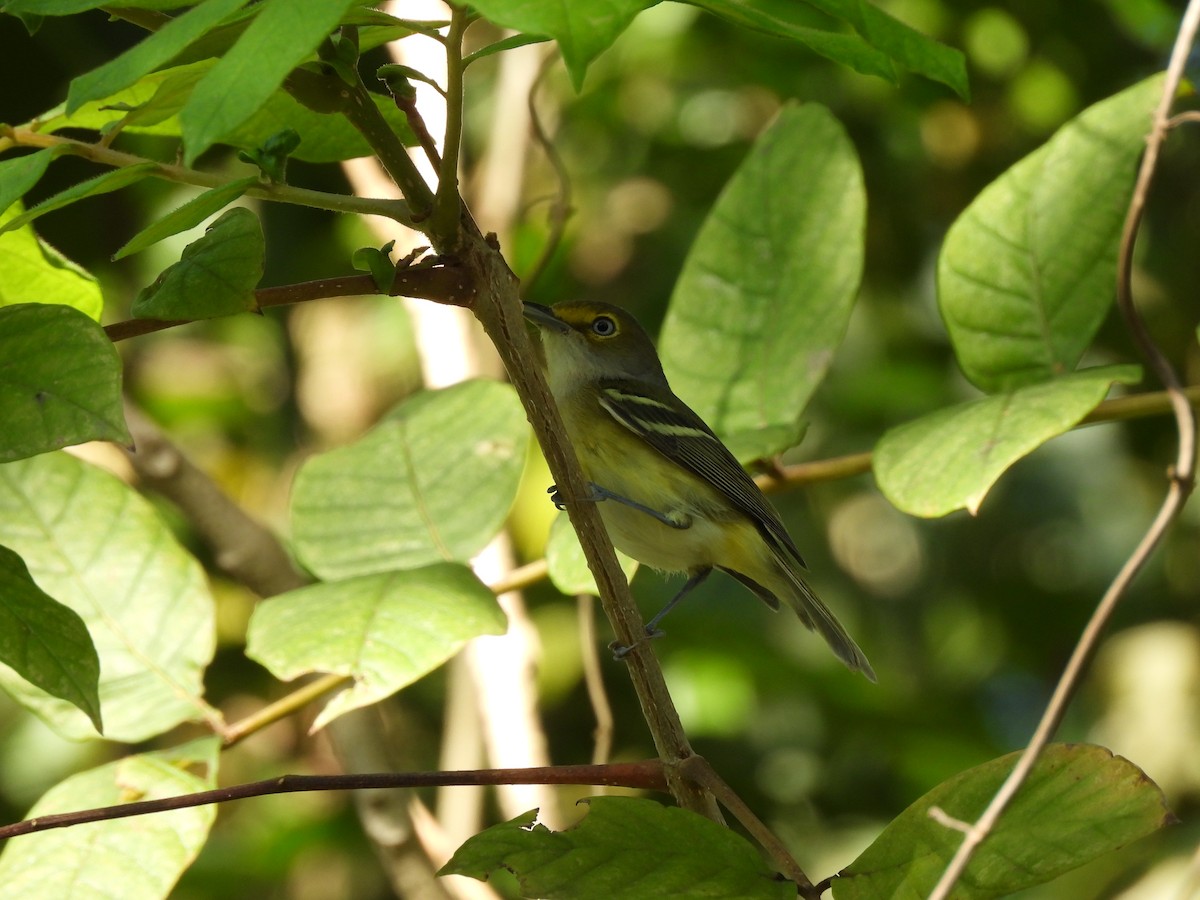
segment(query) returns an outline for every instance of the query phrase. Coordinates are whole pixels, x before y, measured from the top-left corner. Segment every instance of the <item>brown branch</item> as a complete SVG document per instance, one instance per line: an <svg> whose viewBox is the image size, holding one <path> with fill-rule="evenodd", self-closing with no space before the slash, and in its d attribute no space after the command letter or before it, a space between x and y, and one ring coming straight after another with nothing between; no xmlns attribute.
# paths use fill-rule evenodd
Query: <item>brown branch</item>
<svg viewBox="0 0 1200 900"><path fill-rule="evenodd" d="M1172 367L1150 335L1135 305L1132 290L1133 251L1160 149L1170 127L1169 113L1200 23L1200 0L1190 0L1177 35L1160 101L1156 109L1124 225L1118 257L1117 300L1130 331L1151 368L1165 386L1176 421L1179 437L1176 461L1163 502L1156 517L1103 596L1080 637L1031 740L1016 765L983 813L967 831L964 838L930 896L930 900L946 900L966 869L976 849L984 841L1031 772L1039 756L1057 730L1107 624L1133 580L1182 509L1194 485L1196 421L1189 401Z"/></svg>
<svg viewBox="0 0 1200 900"><path fill-rule="evenodd" d="M474 300L474 289L465 272L455 266L414 266L398 268L388 295L413 297L456 306L469 306ZM323 299L382 294L370 274L335 277L288 285L259 289L254 292L259 309ZM169 320L139 318L114 323L105 327L106 334L114 342L198 321L193 319Z"/></svg>
<svg viewBox="0 0 1200 900"><path fill-rule="evenodd" d="M435 787L451 785L482 786L504 784L541 784L618 786L644 790L667 791L662 764L658 759L638 762L609 764L605 766L584 765L436 772L388 773L344 775L285 775L277 778L177 796L43 816L0 827L0 840L37 832L95 822L226 802L260 796L296 792Z"/></svg>

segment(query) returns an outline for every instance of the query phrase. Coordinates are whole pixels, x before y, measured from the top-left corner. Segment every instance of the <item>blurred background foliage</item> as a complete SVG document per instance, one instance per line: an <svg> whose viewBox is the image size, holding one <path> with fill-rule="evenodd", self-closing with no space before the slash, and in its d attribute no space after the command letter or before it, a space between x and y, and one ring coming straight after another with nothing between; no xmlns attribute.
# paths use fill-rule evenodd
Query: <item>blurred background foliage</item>
<svg viewBox="0 0 1200 900"><path fill-rule="evenodd" d="M774 617L733 581L714 578L668 621L669 636L656 645L694 745L791 847L814 879L847 865L889 819L946 776L1025 744L1090 610L1157 508L1174 437L1165 418L1089 427L1055 441L1013 468L978 513L922 522L893 511L865 475L776 496L818 585L872 659L880 685L850 675L794 621ZM1163 0L989 3L895 0L888 11L967 54L974 98L966 104L936 84L908 78L898 88L836 67L788 43L727 25L693 8L665 2L639 17L574 95L560 66L551 71L538 106L570 174L574 212L561 247L526 297L545 303L579 295L626 305L655 332L684 255L707 210L755 136L787 98L825 103L846 126L863 160L869 203L866 278L847 338L810 409L807 436L788 461L867 451L886 428L974 394L957 370L934 300L933 265L945 228L983 187L1078 111L1164 66L1179 12ZM123 343L128 391L240 504L273 525L283 526L292 474L305 455L352 439L421 381L410 322L399 301L364 297L192 325ZM1154 898L1180 886L1200 836L1200 621L1200 516L1194 503L1135 585L1059 737L1099 742L1134 761L1159 783L1185 823L1026 896ZM177 897L388 897L349 797L291 794L223 808L209 845L176 890ZM1154 334L1191 383L1196 381L1200 211L1194 174L1198 140L1187 127L1171 136L1139 247L1136 292ZM181 188L145 182L38 222L48 241L103 279L109 322L126 317L134 294L177 257L187 235L115 264L108 257L144 223L192 195ZM3 119L20 123L62 101L68 80L136 41L138 30L96 12L47 22L31 37L12 18L0 18ZM543 583L526 596L543 645L542 712L554 763L590 759L594 721L582 681L574 605ZM352 250L377 242L361 223L316 211L260 205L269 248L264 287L349 272ZM62 775L117 752L104 744L69 745L0 697L0 813L11 822ZM245 624L255 598L209 566L218 593L221 646L207 688L231 721L287 691L241 653ZM326 735L305 735L309 719L276 724L223 756L222 783L337 768ZM447 678L439 671L370 715L395 731L396 766L435 769ZM522 185L521 213L503 247L515 271L527 275L545 244L555 183L542 153L534 146L511 164ZM468 78L466 185L478 190L476 165L488 147L501 85L495 56L472 66ZM542 463L535 459L513 518L518 555L538 559L552 515ZM615 756L640 759L653 752L623 670L602 660L616 717ZM1130 361L1136 355L1114 313L1090 354L1093 362ZM339 168L291 163L288 180L304 186L348 191ZM38 187L34 200L93 173L87 163L66 157ZM634 585L644 609L657 608L676 585L643 570ZM210 565L206 550L176 511L159 505L191 549ZM246 165L215 151L201 165L235 173Z"/></svg>

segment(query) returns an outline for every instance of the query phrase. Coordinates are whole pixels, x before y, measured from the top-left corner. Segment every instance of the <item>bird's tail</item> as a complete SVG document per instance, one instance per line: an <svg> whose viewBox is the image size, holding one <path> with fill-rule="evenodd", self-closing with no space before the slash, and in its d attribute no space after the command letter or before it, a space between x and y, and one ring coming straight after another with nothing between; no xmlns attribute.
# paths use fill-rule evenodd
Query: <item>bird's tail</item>
<svg viewBox="0 0 1200 900"><path fill-rule="evenodd" d="M877 678L867 658L826 605L820 600L806 582L797 564L781 552L776 550L775 559L783 582L777 592L779 597L792 607L803 623L823 637L838 658L850 668L862 672L871 682L876 682Z"/></svg>

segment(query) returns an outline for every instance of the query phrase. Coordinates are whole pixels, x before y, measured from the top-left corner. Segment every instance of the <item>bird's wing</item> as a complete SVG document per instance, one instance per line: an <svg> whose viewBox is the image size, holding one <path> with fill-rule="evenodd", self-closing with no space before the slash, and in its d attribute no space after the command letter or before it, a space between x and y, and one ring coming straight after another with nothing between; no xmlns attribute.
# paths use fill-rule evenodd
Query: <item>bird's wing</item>
<svg viewBox="0 0 1200 900"><path fill-rule="evenodd" d="M650 396L627 383L611 382L602 385L598 402L616 421L633 432L669 460L698 476L721 492L734 506L752 520L766 539L804 566L803 559L775 510L737 460L702 419L679 399L670 394L668 403Z"/></svg>

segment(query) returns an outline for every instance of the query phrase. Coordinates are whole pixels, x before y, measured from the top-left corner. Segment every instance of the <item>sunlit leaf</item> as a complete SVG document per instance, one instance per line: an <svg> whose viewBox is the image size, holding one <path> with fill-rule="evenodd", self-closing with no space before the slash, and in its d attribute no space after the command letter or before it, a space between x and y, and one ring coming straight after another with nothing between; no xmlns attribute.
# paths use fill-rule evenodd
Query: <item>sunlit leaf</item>
<svg viewBox="0 0 1200 900"><path fill-rule="evenodd" d="M79 311L67 306L47 304L25 304L0 307L0 422L0 462L6 462L93 440L109 440L128 445L132 441L125 423L121 390L122 372L118 354L100 326Z"/></svg>
<svg viewBox="0 0 1200 900"><path fill-rule="evenodd" d="M1091 107L1067 124L1044 145L990 184L955 222L947 234L938 265L939 304L964 374L985 391L1005 390L1071 372L1111 307L1114 291L1118 245L1139 156L1155 103L1163 88L1158 75Z"/></svg>
<svg viewBox="0 0 1200 900"><path fill-rule="evenodd" d="M214 651L213 604L201 566L178 543L147 501L121 481L61 451L0 465L0 542L21 555L38 585L47 593L79 614L87 625L101 662L100 695L106 738L134 743L155 736L182 722L216 715L203 701L202 674ZM66 736L77 739L96 736L87 717L65 701L50 696L7 671L0 671L0 686Z"/></svg>
<svg viewBox="0 0 1200 900"><path fill-rule="evenodd" d="M198 84L180 115L185 147L185 162L190 166L198 156L244 122L266 103L290 71L312 53L320 43L338 24L342 16L358 0L265 0L259 7L259 12L236 43Z"/></svg>
<svg viewBox="0 0 1200 900"><path fill-rule="evenodd" d="M675 391L700 414L743 460L772 455L790 446L800 434L799 416L823 377L844 334L862 275L865 205L862 175L854 148L837 120L823 106L786 106L775 123L762 134L717 201L696 238L675 288L662 332L661 351L664 367Z"/></svg>
<svg viewBox="0 0 1200 900"><path fill-rule="evenodd" d="M592 797L586 817L573 828L556 833L534 822L536 810L476 834L460 847L438 874L457 874L484 880L500 867L515 873L523 896L559 900L609 900L616 897L724 898L746 900L795 898L797 886L780 878L751 844L732 831L697 814L644 799L624 797Z"/></svg>
<svg viewBox="0 0 1200 900"><path fill-rule="evenodd" d="M216 815L216 806L207 805L46 831L9 839L0 858L0 883L6 896L63 900L162 900L201 850ZM215 787L219 739L206 738L176 748L129 757L71 776L48 791L27 814L31 817L183 795ZM200 778L187 770L199 764L206 768L206 775Z"/></svg>
<svg viewBox="0 0 1200 900"><path fill-rule="evenodd" d="M248 209L235 207L222 215L207 228L205 234L184 249L181 259L163 272L154 283L141 291L131 307L135 316L168 319L199 319L217 317L255 309L257 305L254 290L262 276L265 257L265 243L259 219Z"/></svg>
<svg viewBox="0 0 1200 900"><path fill-rule="evenodd" d="M485 381L470 381L447 389L419 394L403 403L356 443L309 459L297 474L292 501L292 530L297 552L306 566L326 580L417 566L440 560L465 561L480 551L502 526L519 484L528 438L528 426L522 409L511 386Z"/></svg>
<svg viewBox="0 0 1200 900"><path fill-rule="evenodd" d="M984 843L980 845L952 895L959 900L987 900L1029 888L1113 851L1174 821L1160 789L1135 765L1098 746L1057 744L1046 748L1029 777ZM834 900L873 900L884 897L925 897L929 894L963 839L963 834L933 820L928 811L935 806L957 821L975 822L1013 768L1019 754L1013 753L959 774L924 795L890 823L866 851L832 881Z"/></svg>
<svg viewBox="0 0 1200 900"><path fill-rule="evenodd" d="M256 607L247 636L247 652L283 681L314 672L350 675L354 685L331 699L312 726L318 729L341 714L387 697L448 660L469 640L484 634L503 634L506 620L492 593L464 564L440 563L425 567L313 585L267 599Z"/></svg>
<svg viewBox="0 0 1200 900"><path fill-rule="evenodd" d="M35 584L21 558L8 548L0 546L0 661L33 685L51 695L67 701L88 715L98 732L102 730L100 703L98 694L99 660L85 624L74 611L54 600Z"/></svg>
<svg viewBox="0 0 1200 900"><path fill-rule="evenodd" d="M103 307L102 294L95 278L37 237L31 226L0 234L0 307L27 303L58 304L75 308L94 320L99 320ZM0 214L0 224L22 214L21 204L15 204Z"/></svg>
<svg viewBox="0 0 1200 900"><path fill-rule="evenodd" d="M878 443L873 461L876 479L882 492L897 508L914 515L934 518L964 507L974 513L1005 469L1050 439L1069 430L1103 400L1112 382L1135 383L1142 377L1138 366L1112 366L1086 369L1061 378L1012 390L944 409L892 429Z"/></svg>

